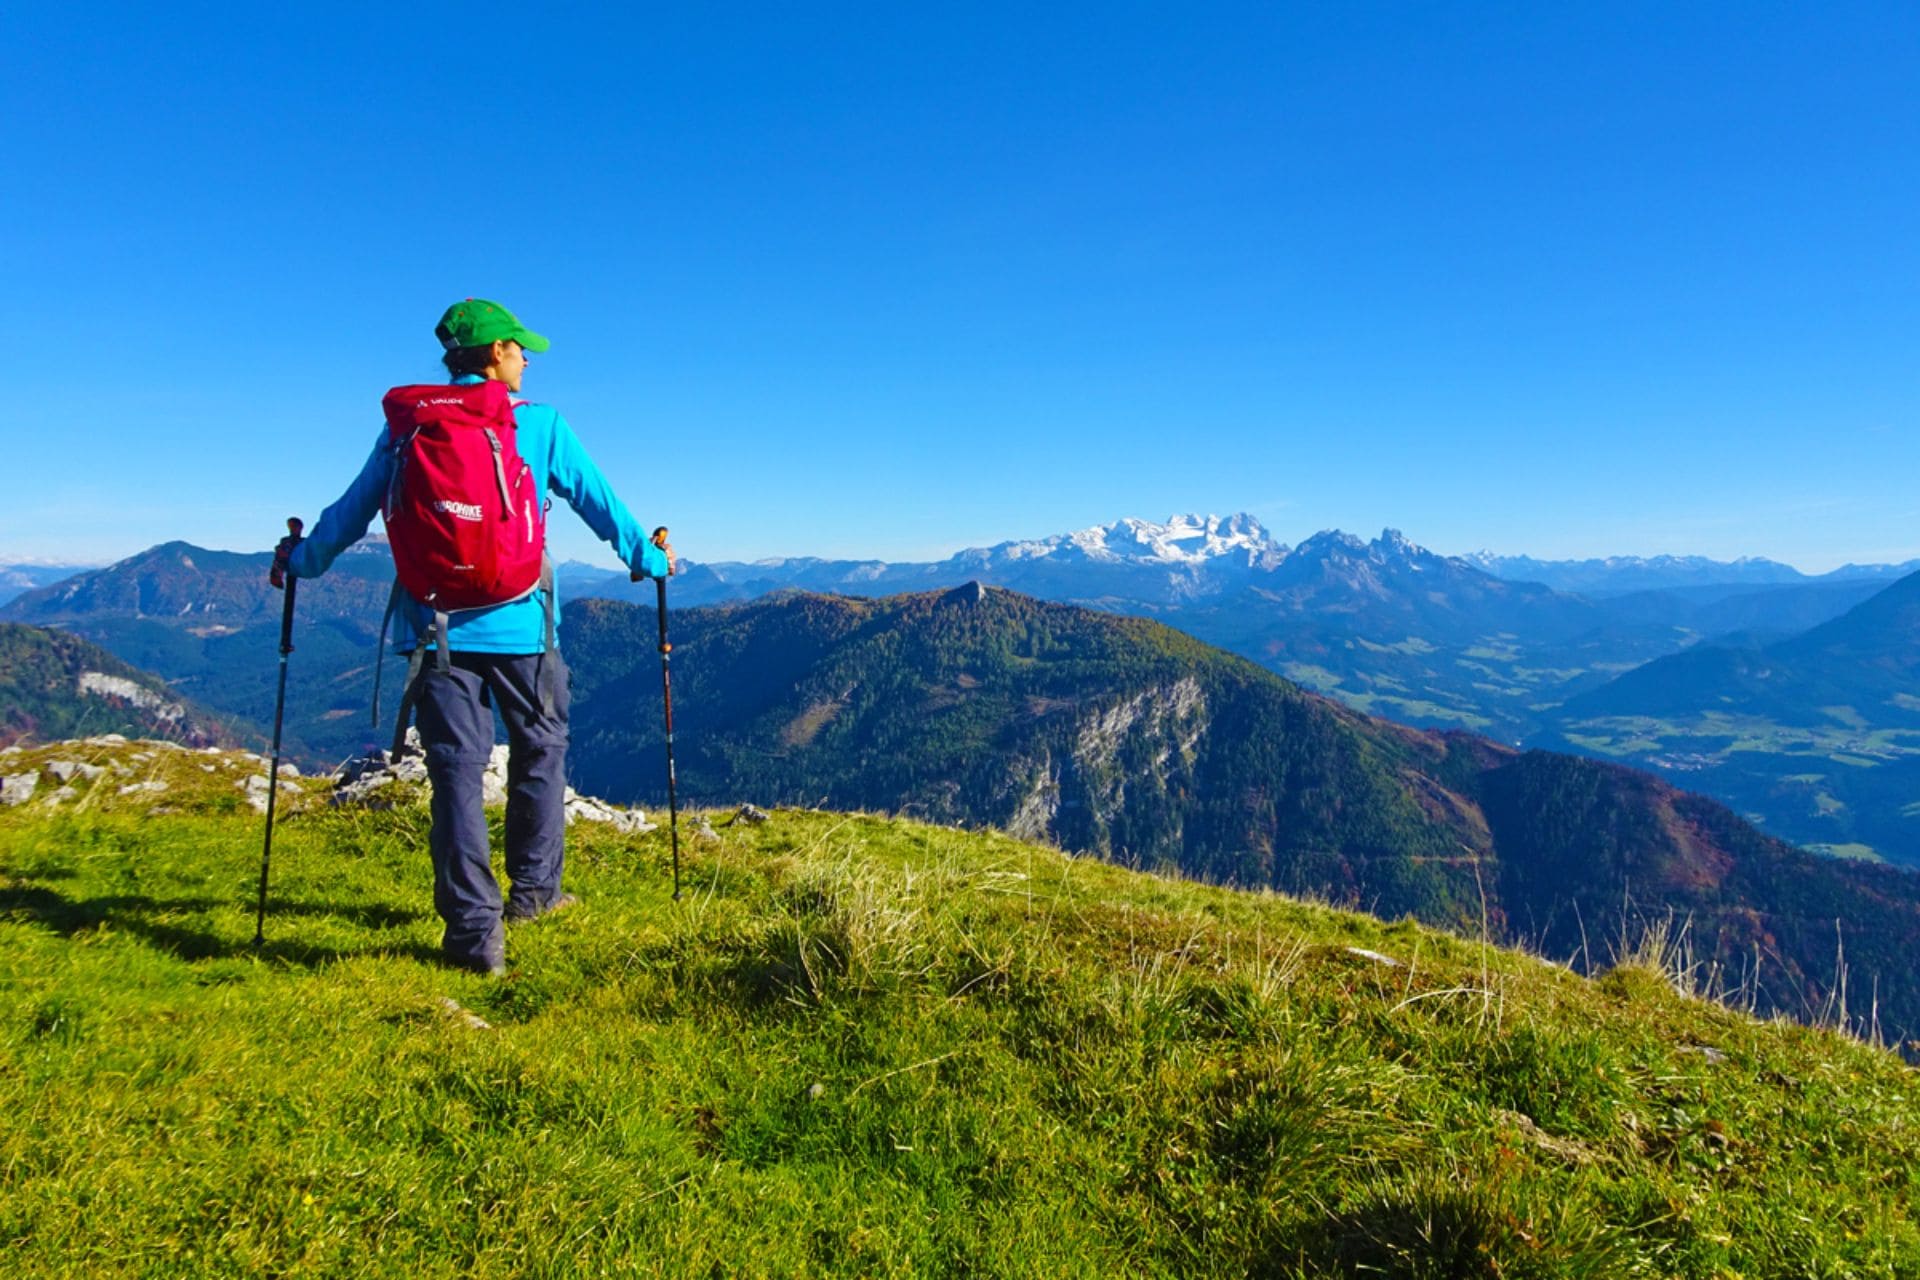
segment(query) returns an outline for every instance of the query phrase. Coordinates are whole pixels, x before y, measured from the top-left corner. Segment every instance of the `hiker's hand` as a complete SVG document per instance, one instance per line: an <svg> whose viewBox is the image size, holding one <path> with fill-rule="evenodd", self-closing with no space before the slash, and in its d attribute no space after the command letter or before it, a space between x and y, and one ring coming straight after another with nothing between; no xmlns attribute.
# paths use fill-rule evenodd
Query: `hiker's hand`
<svg viewBox="0 0 1920 1280"><path fill-rule="evenodd" d="M670 542L668 529L663 526L656 529L649 540L648 546L660 554L656 555L647 554L647 548L642 548L642 567L631 571L630 580L636 582L649 578L671 577L677 570L677 562Z"/></svg>
<svg viewBox="0 0 1920 1280"><path fill-rule="evenodd" d="M290 572L289 563L293 549L302 541L303 523L298 517L288 519L288 534L276 544L273 563L270 572L271 586L283 590Z"/></svg>

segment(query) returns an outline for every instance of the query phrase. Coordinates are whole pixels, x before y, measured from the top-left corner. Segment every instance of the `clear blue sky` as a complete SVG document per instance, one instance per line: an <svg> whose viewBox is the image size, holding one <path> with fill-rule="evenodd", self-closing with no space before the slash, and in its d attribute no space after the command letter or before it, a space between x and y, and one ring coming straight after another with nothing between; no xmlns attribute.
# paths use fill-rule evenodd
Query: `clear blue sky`
<svg viewBox="0 0 1920 1280"><path fill-rule="evenodd" d="M561 407L642 521L671 523L682 552L702 560L800 554L917 558L1134 515L1250 510L1290 543L1328 526L1370 534L1388 524L1443 552L1766 554L1809 568L1920 556L1920 9L1910 4L1106 4L1091 5L428 6L38 6L10 15L0 66L0 116L8 121L0 258L10 374L0 418L21 485L0 510L0 558L109 559L172 537L228 548L266 548L291 512L311 517L343 488L371 444L384 387L433 375L439 310L467 294L500 299L555 341L525 389ZM571 518L555 522L561 555L607 559Z"/></svg>

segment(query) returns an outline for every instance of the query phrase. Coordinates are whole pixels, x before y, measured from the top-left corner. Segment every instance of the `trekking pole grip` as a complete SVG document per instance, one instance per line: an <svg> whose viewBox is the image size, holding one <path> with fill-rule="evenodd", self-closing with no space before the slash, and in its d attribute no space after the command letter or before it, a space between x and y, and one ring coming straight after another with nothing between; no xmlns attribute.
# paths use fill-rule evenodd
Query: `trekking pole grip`
<svg viewBox="0 0 1920 1280"><path fill-rule="evenodd" d="M286 572L283 577L284 591L280 645L280 652L283 656L293 651L292 637L295 591L298 579L292 572ZM289 517L287 523L289 534L285 544L289 555L293 545L301 539L304 525L299 517Z"/></svg>
<svg viewBox="0 0 1920 1280"><path fill-rule="evenodd" d="M667 573L663 577L672 575L676 568L672 556L668 528L664 525L655 529L649 539L651 545L667 553ZM631 570L630 581L636 583L652 575L642 570Z"/></svg>

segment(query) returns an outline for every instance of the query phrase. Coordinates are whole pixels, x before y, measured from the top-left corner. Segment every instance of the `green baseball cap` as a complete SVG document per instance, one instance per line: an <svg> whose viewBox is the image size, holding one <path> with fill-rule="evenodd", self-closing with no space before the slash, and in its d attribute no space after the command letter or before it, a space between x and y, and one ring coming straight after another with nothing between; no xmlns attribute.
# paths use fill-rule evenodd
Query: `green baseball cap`
<svg viewBox="0 0 1920 1280"><path fill-rule="evenodd" d="M448 307L435 328L435 335L446 350L487 345L497 341L514 340L528 352L545 353L550 347L549 339L525 328L512 313L498 303L469 297Z"/></svg>

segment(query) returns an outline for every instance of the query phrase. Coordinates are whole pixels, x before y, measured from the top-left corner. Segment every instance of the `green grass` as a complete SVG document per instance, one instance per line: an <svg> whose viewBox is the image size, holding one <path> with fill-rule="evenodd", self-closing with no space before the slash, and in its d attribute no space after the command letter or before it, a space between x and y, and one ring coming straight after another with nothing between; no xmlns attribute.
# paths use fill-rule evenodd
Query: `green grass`
<svg viewBox="0 0 1920 1280"><path fill-rule="evenodd" d="M1850 707L1822 708L1837 723L1806 726L1785 725L1763 717L1710 711L1694 717L1610 716L1572 722L1564 731L1568 739L1589 750L1627 758L1681 750L1723 760L1735 754L1770 754L1829 759L1865 768L1920 752L1920 730L1867 726Z"/></svg>
<svg viewBox="0 0 1920 1280"><path fill-rule="evenodd" d="M567 879L583 906L510 933L511 977L493 982L438 966L420 808L348 813L296 802L276 836L267 945L251 948L260 829L226 757L96 747L110 773L77 799L0 812L0 1241L9 1275L691 1276L1898 1276L1920 1271L1920 1080L1891 1053L1795 1024L1764 1023L1678 991L1696 977L1659 941L1602 980L1415 926L1136 874L1007 839L872 816L791 811L686 848L685 899L671 901L666 838L573 828ZM10 774L50 755L8 756Z"/></svg>
<svg viewBox="0 0 1920 1280"><path fill-rule="evenodd" d="M1280 672L1288 679L1304 687L1323 693L1333 693L1338 691L1343 681L1340 675L1322 666L1298 662L1288 662L1281 665Z"/></svg>
<svg viewBox="0 0 1920 1280"><path fill-rule="evenodd" d="M1426 700L1379 695L1373 699L1374 707L1387 710L1370 712L1374 714L1386 714L1402 721L1437 720L1456 723L1470 729L1485 730L1493 724L1489 718L1459 708L1441 705Z"/></svg>
<svg viewBox="0 0 1920 1280"><path fill-rule="evenodd" d="M1383 644L1369 640L1364 637L1354 637L1357 645L1368 652L1381 653L1394 653L1409 656L1420 656L1437 652L1436 646L1420 637L1409 636L1404 640L1389 644Z"/></svg>
<svg viewBox="0 0 1920 1280"><path fill-rule="evenodd" d="M1870 845L1855 842L1851 843L1835 843L1815 844L1807 846L1812 851L1836 857L1876 862L1884 861L1883 856Z"/></svg>

